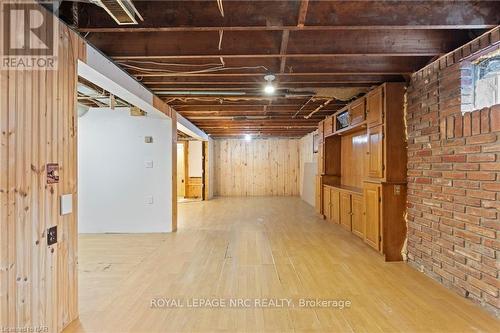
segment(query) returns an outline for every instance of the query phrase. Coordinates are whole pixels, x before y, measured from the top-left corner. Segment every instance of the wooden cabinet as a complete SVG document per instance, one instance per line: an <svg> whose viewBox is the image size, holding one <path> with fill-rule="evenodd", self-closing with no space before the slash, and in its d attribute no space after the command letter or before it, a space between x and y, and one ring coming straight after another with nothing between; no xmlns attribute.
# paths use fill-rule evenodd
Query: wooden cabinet
<svg viewBox="0 0 500 333"><path fill-rule="evenodd" d="M401 251L406 237L406 223L405 218L406 204L407 158L404 116L404 105L405 83L389 82L373 89L366 95L355 100L336 112L333 117L333 125L329 119L325 119L320 125L320 130L330 133L324 137L318 164L320 184L329 184L329 191L324 191L323 186L317 190L321 198L316 200L327 207L324 213L332 223L339 223L343 227L364 240L367 244L384 255L386 261L402 261Z"/></svg>
<svg viewBox="0 0 500 333"><path fill-rule="evenodd" d="M340 224L346 229L351 231L360 237L363 237L364 231L364 209L363 196L361 195L343 191L339 192L339 212Z"/></svg>
<svg viewBox="0 0 500 333"><path fill-rule="evenodd" d="M384 112L383 108L384 94L384 87L382 86L371 91L367 94L366 101L366 114L367 126L370 127L382 124L383 122L383 118Z"/></svg>
<svg viewBox="0 0 500 333"><path fill-rule="evenodd" d="M331 218L331 212L330 192L330 188L326 186L324 186L323 189L323 214L327 220L330 220Z"/></svg>
<svg viewBox="0 0 500 333"><path fill-rule="evenodd" d="M365 225L364 238L365 242L378 251L380 250L380 214L381 192L381 185L374 183L365 183L364 191L365 211Z"/></svg>
<svg viewBox="0 0 500 333"><path fill-rule="evenodd" d="M348 230L351 230L351 196L349 193L343 192L341 193L340 194L340 221L342 226Z"/></svg>
<svg viewBox="0 0 500 333"><path fill-rule="evenodd" d="M354 126L361 123L365 120L365 98L360 98L350 104L349 109L350 126Z"/></svg>
<svg viewBox="0 0 500 333"><path fill-rule="evenodd" d="M323 188L323 215L328 221L336 224L340 223L340 191L333 187L326 185Z"/></svg>
<svg viewBox="0 0 500 333"><path fill-rule="evenodd" d="M353 233L358 236L362 238L364 237L365 222L364 219L364 208L363 197L360 195L351 195L351 228Z"/></svg>
<svg viewBox="0 0 500 333"><path fill-rule="evenodd" d="M334 131L333 126L333 117L330 116L325 119L323 124L324 128L324 135L325 137L331 135L333 132Z"/></svg>
<svg viewBox="0 0 500 333"><path fill-rule="evenodd" d="M319 122L318 129L319 141L320 143L323 142L324 136L324 121L320 121L322 122Z"/></svg>
<svg viewBox="0 0 500 333"><path fill-rule="evenodd" d="M383 146L384 148L383 139L384 138L383 131L383 125L379 125L368 129L368 150L367 152L368 156L367 160L368 164L368 176L374 178L383 178L384 174L384 153Z"/></svg>
<svg viewBox="0 0 500 333"><path fill-rule="evenodd" d="M332 188L331 190L330 188L330 218L331 222L338 224L340 223L340 192L337 190Z"/></svg>
<svg viewBox="0 0 500 333"><path fill-rule="evenodd" d="M318 146L317 166L317 174L319 175L323 175L325 172L325 157L324 146L324 142L320 142Z"/></svg>
<svg viewBox="0 0 500 333"><path fill-rule="evenodd" d="M321 189L321 177L320 175L316 175L315 200L315 204L316 212L320 214L322 214L322 204L321 200L322 196Z"/></svg>

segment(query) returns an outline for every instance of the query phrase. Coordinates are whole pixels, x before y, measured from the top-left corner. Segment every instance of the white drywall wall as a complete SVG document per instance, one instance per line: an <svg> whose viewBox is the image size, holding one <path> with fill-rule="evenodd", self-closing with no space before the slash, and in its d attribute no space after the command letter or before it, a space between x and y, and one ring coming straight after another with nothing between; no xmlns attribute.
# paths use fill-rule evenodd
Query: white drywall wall
<svg viewBox="0 0 500 333"><path fill-rule="evenodd" d="M306 134L300 141L300 195L302 199L308 203L313 206L315 205L315 187L317 168L317 154L313 154L313 133Z"/></svg>
<svg viewBox="0 0 500 333"><path fill-rule="evenodd" d="M112 110L105 108L91 108L87 113L78 119L78 159L79 233L121 232L126 233L171 232L172 206L172 132L171 119L166 117L162 119L155 117L131 117L128 108ZM153 143L145 143L145 136L153 136ZM147 167L148 160L153 162L152 168ZM152 196L153 204L147 202Z"/></svg>
<svg viewBox="0 0 500 333"><path fill-rule="evenodd" d="M202 177L203 173L202 158L202 141L189 141L188 154L188 161L189 177Z"/></svg>

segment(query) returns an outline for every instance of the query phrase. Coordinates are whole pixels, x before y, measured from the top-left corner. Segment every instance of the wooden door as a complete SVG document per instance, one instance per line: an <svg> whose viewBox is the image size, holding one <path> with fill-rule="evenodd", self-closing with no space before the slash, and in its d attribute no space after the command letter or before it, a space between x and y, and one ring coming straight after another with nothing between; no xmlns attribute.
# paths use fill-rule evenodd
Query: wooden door
<svg viewBox="0 0 500 333"><path fill-rule="evenodd" d="M330 190L328 187L324 186L323 189L323 214L328 221L331 219L330 206Z"/></svg>
<svg viewBox="0 0 500 333"><path fill-rule="evenodd" d="M364 206L363 199L361 195L351 195L351 205L352 211L351 215L352 227L352 232L359 237L364 238L365 226L364 216L363 212L364 210Z"/></svg>
<svg viewBox="0 0 500 333"><path fill-rule="evenodd" d="M365 98L359 98L359 99L355 101L351 104L349 109L350 125L351 126L357 125L365 120Z"/></svg>
<svg viewBox="0 0 500 333"><path fill-rule="evenodd" d="M330 191L330 212L331 220L333 223L340 224L340 193L338 190L332 189Z"/></svg>
<svg viewBox="0 0 500 333"><path fill-rule="evenodd" d="M351 230L351 195L347 193L343 192L341 193L340 194L340 219L341 225L347 229L347 230Z"/></svg>
<svg viewBox="0 0 500 333"><path fill-rule="evenodd" d="M383 100L384 98L383 87L380 87L372 91L367 94L367 104L366 111L367 127L371 127L383 124Z"/></svg>
<svg viewBox="0 0 500 333"><path fill-rule="evenodd" d="M365 183L364 191L365 211L365 227L364 236L365 242L371 246L378 251L380 251L380 210L381 188L379 184Z"/></svg>
<svg viewBox="0 0 500 333"><path fill-rule="evenodd" d="M369 177L376 178L383 178L384 171L383 150L383 125L379 125L368 129L368 173Z"/></svg>

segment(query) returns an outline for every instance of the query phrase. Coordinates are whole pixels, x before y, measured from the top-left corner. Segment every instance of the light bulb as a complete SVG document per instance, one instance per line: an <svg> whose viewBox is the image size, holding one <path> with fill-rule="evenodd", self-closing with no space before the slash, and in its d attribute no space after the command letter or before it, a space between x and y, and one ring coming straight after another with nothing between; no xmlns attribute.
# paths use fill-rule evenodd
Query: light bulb
<svg viewBox="0 0 500 333"><path fill-rule="evenodd" d="M250 134L245 134L245 137L244 137L246 141L251 141L252 138Z"/></svg>
<svg viewBox="0 0 500 333"><path fill-rule="evenodd" d="M264 91L267 94L273 94L275 91L275 87L271 84L270 83L265 86Z"/></svg>

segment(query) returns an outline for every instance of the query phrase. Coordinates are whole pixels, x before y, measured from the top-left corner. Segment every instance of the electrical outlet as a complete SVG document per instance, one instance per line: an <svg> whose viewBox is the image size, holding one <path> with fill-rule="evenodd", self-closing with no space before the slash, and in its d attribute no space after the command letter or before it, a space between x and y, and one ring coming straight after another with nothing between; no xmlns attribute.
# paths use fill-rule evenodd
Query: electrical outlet
<svg viewBox="0 0 500 333"><path fill-rule="evenodd" d="M394 185L394 194L395 196L399 196L401 193L401 186L399 185Z"/></svg>
<svg viewBox="0 0 500 333"><path fill-rule="evenodd" d="M153 204L154 201L153 196L146 196L145 201L146 204Z"/></svg>
<svg viewBox="0 0 500 333"><path fill-rule="evenodd" d="M145 143L153 143L153 137L151 136L145 136Z"/></svg>
<svg viewBox="0 0 500 333"><path fill-rule="evenodd" d="M151 160L147 161L144 162L145 168L153 168L153 161Z"/></svg>
<svg viewBox="0 0 500 333"><path fill-rule="evenodd" d="M50 246L56 243L57 243L57 226L53 226L47 230L47 245Z"/></svg>

